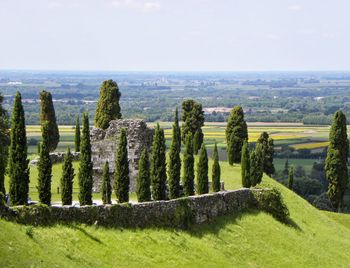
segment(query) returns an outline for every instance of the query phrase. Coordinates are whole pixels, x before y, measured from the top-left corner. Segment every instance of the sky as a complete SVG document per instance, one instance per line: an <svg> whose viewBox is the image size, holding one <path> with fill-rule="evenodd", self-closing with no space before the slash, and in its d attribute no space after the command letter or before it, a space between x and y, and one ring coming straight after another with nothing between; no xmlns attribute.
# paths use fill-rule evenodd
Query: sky
<svg viewBox="0 0 350 268"><path fill-rule="evenodd" d="M111 0L0 0L0 69L74 70L115 71L263 71L350 70L350 0L344 0Z"/></svg>

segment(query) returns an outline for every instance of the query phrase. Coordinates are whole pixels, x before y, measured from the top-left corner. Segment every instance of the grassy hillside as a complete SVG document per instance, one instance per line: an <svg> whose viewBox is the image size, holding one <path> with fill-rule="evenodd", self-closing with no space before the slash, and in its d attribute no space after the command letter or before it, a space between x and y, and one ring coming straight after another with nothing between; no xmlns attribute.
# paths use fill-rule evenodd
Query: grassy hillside
<svg viewBox="0 0 350 268"><path fill-rule="evenodd" d="M70 226L38 227L24 226L0 220L0 267L78 267L148 267L152 266L163 267L238 267L347 267L350 262L350 215L341 215L317 210L300 197L268 177L264 177L262 186L277 187L281 191L290 210L291 217L297 226L293 227L282 224L267 214L255 211L248 211L240 215L221 217L212 223L193 227L188 231L167 229L108 229L91 226L78 225ZM238 166L231 167L222 162L223 174L226 188L240 188L240 170Z"/></svg>

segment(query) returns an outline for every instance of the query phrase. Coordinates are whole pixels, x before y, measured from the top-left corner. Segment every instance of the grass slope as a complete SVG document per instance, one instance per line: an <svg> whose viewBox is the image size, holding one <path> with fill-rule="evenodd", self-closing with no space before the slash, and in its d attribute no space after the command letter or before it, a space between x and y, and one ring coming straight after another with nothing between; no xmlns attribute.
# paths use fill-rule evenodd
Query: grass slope
<svg viewBox="0 0 350 268"><path fill-rule="evenodd" d="M147 229L108 229L91 226L77 225L71 226L33 227L20 225L0 220L0 267L146 267L298 267L347 267L350 262L350 215L340 215L333 213L320 211L313 207L300 197L268 177L263 178L263 187L277 187L281 192L290 210L291 216L297 227L293 227L282 224L267 214L255 211L248 211L240 215L221 217L212 223L193 227L189 231L151 228ZM239 166L231 167L222 162L223 175L226 187L231 189L240 187L240 170Z"/></svg>

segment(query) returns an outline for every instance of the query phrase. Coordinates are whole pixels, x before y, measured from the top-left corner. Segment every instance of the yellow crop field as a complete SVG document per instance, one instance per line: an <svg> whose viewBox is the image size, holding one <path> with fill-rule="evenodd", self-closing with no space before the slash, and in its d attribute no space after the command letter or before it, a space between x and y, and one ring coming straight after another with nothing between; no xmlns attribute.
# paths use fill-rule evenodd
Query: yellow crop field
<svg viewBox="0 0 350 268"><path fill-rule="evenodd" d="M323 141L325 142L312 142L308 143L294 144L290 146L294 148L297 149L313 149L322 148L328 146L329 142L327 141Z"/></svg>

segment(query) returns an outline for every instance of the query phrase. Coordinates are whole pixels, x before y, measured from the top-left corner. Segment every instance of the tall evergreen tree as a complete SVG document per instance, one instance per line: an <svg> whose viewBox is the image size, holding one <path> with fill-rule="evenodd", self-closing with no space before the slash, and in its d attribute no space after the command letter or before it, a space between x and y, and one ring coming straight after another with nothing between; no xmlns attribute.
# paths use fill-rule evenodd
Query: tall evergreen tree
<svg viewBox="0 0 350 268"><path fill-rule="evenodd" d="M208 159L207 152L206 148L204 144L202 144L200 152L199 159L197 166L197 193L200 194L205 194L209 192L208 181Z"/></svg>
<svg viewBox="0 0 350 268"><path fill-rule="evenodd" d="M270 135L266 132L262 132L257 142L257 143L261 144L262 148L263 158L263 172L265 172L269 177L273 174L275 170L273 162L274 150L274 148L273 139L268 136Z"/></svg>
<svg viewBox="0 0 350 268"><path fill-rule="evenodd" d="M80 127L79 116L76 116L75 134L75 152L80 152L80 143L81 138Z"/></svg>
<svg viewBox="0 0 350 268"><path fill-rule="evenodd" d="M112 190L109 171L109 166L108 161L106 161L104 167L102 178L102 200L103 204L111 204L111 194Z"/></svg>
<svg viewBox="0 0 350 268"><path fill-rule="evenodd" d="M4 179L5 181L5 176L8 159L8 147L10 142L9 133L9 124L8 115L7 111L3 108L2 104L4 99L2 95L0 95L0 191L4 194L6 193Z"/></svg>
<svg viewBox="0 0 350 268"><path fill-rule="evenodd" d="M137 179L137 184L136 191L138 202L143 202L150 201L151 199L151 193L150 186L151 182L150 177L150 165L148 152L147 148L144 148L141 154L141 156L139 162L139 171Z"/></svg>
<svg viewBox="0 0 350 268"><path fill-rule="evenodd" d="M283 177L286 178L288 177L289 171L289 162L288 158L285 162L283 172Z"/></svg>
<svg viewBox="0 0 350 268"><path fill-rule="evenodd" d="M347 133L346 117L342 111L337 111L334 116L332 125L329 136L329 145L327 155L325 168L326 172L326 177L329 182L328 189L328 196L333 206L337 211L341 212L343 209L343 201L344 195L348 185L348 168L347 166L349 150L349 143Z"/></svg>
<svg viewBox="0 0 350 268"><path fill-rule="evenodd" d="M90 136L89 123L88 114L84 113L82 117L82 134L80 148L81 153L80 156L80 165L78 177L79 181L79 201L81 206L88 205L92 205L92 188L93 184L92 169L93 166L91 160L91 149Z"/></svg>
<svg viewBox="0 0 350 268"><path fill-rule="evenodd" d="M118 149L116 154L115 171L115 177L114 181L115 185L115 192L118 202L120 203L129 202L129 186L130 182L129 173L129 165L127 147L127 138L126 129L121 129L119 140Z"/></svg>
<svg viewBox="0 0 350 268"><path fill-rule="evenodd" d="M217 192L221 190L221 186L220 181L221 171L219 161L219 159L217 146L216 142L214 146L213 157L212 176L212 184L213 192Z"/></svg>
<svg viewBox="0 0 350 268"><path fill-rule="evenodd" d="M202 140L201 139L201 134L200 130L197 130L194 135L193 140L193 146L194 154L197 155L201 147Z"/></svg>
<svg viewBox="0 0 350 268"><path fill-rule="evenodd" d="M159 124L157 124L154 135L152 149L151 172L151 182L152 196L154 200L166 200L166 182L167 178L166 169L166 147L165 143L164 130L160 128Z"/></svg>
<svg viewBox="0 0 350 268"><path fill-rule="evenodd" d="M44 121L42 127L42 137L40 153L39 161L38 166L38 185L37 187L39 195L39 199L42 204L51 205L51 189L52 167L52 163L50 158L49 147L49 125L48 121Z"/></svg>
<svg viewBox="0 0 350 268"><path fill-rule="evenodd" d="M291 190L293 190L294 172L294 171L293 167L291 167L289 168L288 179L288 188Z"/></svg>
<svg viewBox="0 0 350 268"><path fill-rule="evenodd" d="M182 179L184 194L186 196L194 195L194 159L193 152L192 135L188 134L185 141L185 148L183 158L183 177Z"/></svg>
<svg viewBox="0 0 350 268"><path fill-rule="evenodd" d="M12 205L24 205L28 202L29 184L29 169L28 165L29 161L27 158L27 142L25 124L25 117L21 99L21 95L18 91L15 96L11 119L11 123L9 159L9 166L10 188L9 192Z"/></svg>
<svg viewBox="0 0 350 268"><path fill-rule="evenodd" d="M169 157L168 175L169 197L171 199L178 198L180 195L180 184L181 164L181 160L180 156L181 150L181 143L179 143L181 139L181 134L178 122L177 112L177 108L175 114L175 121L173 125L172 132L172 140L170 148Z"/></svg>
<svg viewBox="0 0 350 268"><path fill-rule="evenodd" d="M250 178L250 182L251 186L255 186L261 182L263 174L263 149L261 144L257 143L255 148L251 154L250 157L250 172L249 170Z"/></svg>
<svg viewBox="0 0 350 268"><path fill-rule="evenodd" d="M52 101L52 97L51 93L46 91L42 91L41 93L40 91L40 108L41 106L40 113L40 122L42 126L46 121L49 125L48 129L49 133L48 138L49 138L48 143L49 150L50 152L55 150L56 149L60 139L58 126L57 126L55 113L54 106Z"/></svg>
<svg viewBox="0 0 350 268"><path fill-rule="evenodd" d="M65 156L64 157L64 162L62 167L61 188L61 197L62 205L71 205L72 203L73 185L74 175L75 177L73 165L72 163L73 159L69 146L67 146L67 151Z"/></svg>
<svg viewBox="0 0 350 268"><path fill-rule="evenodd" d="M107 129L111 120L120 119L122 116L120 107L119 102L121 95L118 86L116 82L112 80L107 80L102 83L100 88L100 92L99 99L97 105L95 117L95 126L103 129Z"/></svg>
<svg viewBox="0 0 350 268"><path fill-rule="evenodd" d="M231 111L229 116L227 125L226 129L226 133L227 151L229 164L238 163L241 161L241 152L244 140L248 140L248 134L247 125L244 119L244 113L242 107L236 105Z"/></svg>
<svg viewBox="0 0 350 268"><path fill-rule="evenodd" d="M241 154L242 154L241 159L241 170L242 186L248 188L252 187L251 186L250 175L250 155L247 141L244 141Z"/></svg>
<svg viewBox="0 0 350 268"><path fill-rule="evenodd" d="M183 122L182 127L182 139L184 142L186 138L189 133L192 135L192 140L193 144L195 143L194 138L196 132L198 132L197 135L196 146L198 150L200 149L203 142L203 134L202 129L201 129L204 124L204 113L202 108L202 104L197 102L193 100L185 100L182 104L182 118Z"/></svg>

